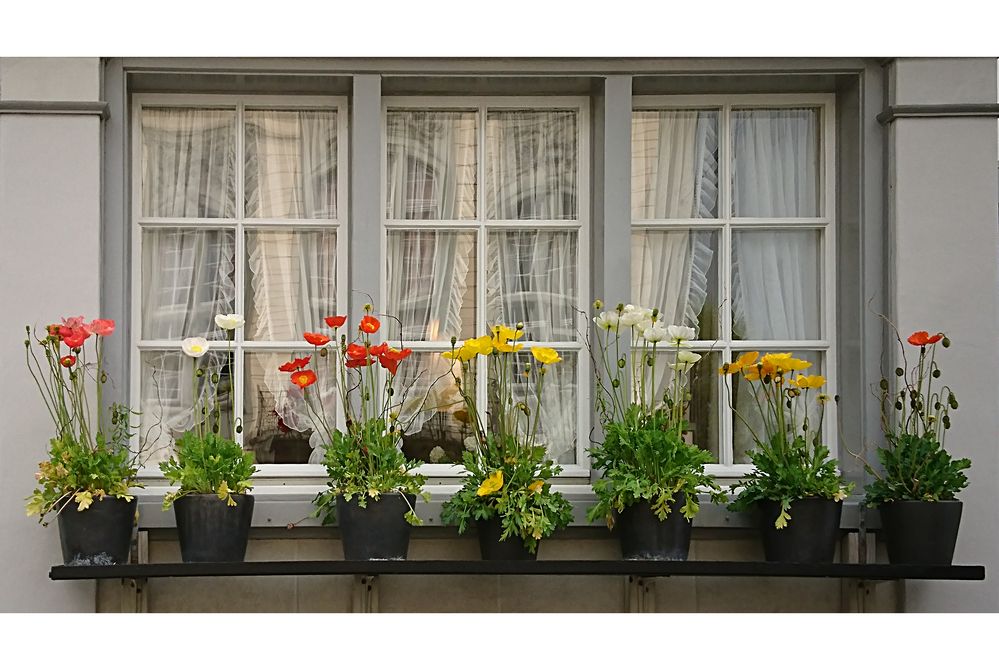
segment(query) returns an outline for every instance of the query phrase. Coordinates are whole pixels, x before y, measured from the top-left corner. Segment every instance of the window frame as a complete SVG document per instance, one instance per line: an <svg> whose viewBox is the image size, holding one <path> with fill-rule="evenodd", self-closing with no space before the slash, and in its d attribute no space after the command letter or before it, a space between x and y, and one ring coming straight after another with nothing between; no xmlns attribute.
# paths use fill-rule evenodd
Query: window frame
<svg viewBox="0 0 999 670"><path fill-rule="evenodd" d="M720 354L720 364L732 361L732 350L787 351L800 350L821 352L822 368L827 380L826 392L835 398L838 378L836 340L837 285L836 240L836 101L834 93L810 93L806 94L750 94L632 95L632 129L636 112L671 110L717 110L719 138L719 188L718 217L710 219L687 218L677 219L634 219L629 208L629 237L635 230L718 230L719 311L717 339L691 341L692 349L703 352L709 349ZM731 293L732 231L755 230L815 230L820 232L821 283L820 340L735 340L732 336ZM819 168L819 216L794 218L734 217L732 201L732 109L774 109L811 106L819 109ZM741 478L753 471L752 464L734 463L734 416L729 404L730 384L720 383L717 397L719 462L706 465L707 474L722 478ZM827 403L822 439L835 459L839 453L836 430L838 423L836 402ZM629 189L634 185L631 174Z"/></svg>
<svg viewBox="0 0 999 670"><path fill-rule="evenodd" d="M195 230L231 230L235 237L235 313L245 314L245 235L251 230L332 231L336 233L336 302L340 311L345 312L348 304L348 282L349 206L348 173L349 165L348 104L346 96L327 96L280 94L232 94L136 93L131 96L130 128L128 134L131 144L130 191L131 271L129 362L129 398L131 407L141 407L141 354L146 351L180 351L180 341L143 339L141 327L142 315L142 234L145 229L176 228ZM236 132L235 163L235 216L231 218L142 217L142 109L150 107L232 109L235 113ZM331 219L288 219L245 216L245 110L295 111L302 110L336 111L337 117L337 198L336 217ZM244 407L245 381L245 353L302 350L309 348L302 340L290 341L254 342L245 340L243 329L238 329L232 347L235 365L234 375L240 382L233 389L233 413L241 418ZM258 464L255 480L279 480L302 477L326 477L325 468L319 464ZM158 466L145 465L139 469L138 476L141 480L163 479ZM337 411L337 423L343 428L343 411ZM242 446L243 434L236 434L236 442ZM137 448L139 435L133 437L133 448Z"/></svg>
<svg viewBox="0 0 999 670"><path fill-rule="evenodd" d="M390 231L435 230L476 232L476 314L475 333L482 334L487 328L485 311L487 262L486 245L488 233L496 231L541 229L555 231L572 231L576 233L577 289L580 310L586 312L590 303L590 287L593 260L590 253L590 231L591 219L590 98L586 96L383 96L381 112L379 211L379 294L387 297L387 239ZM487 218L484 186L487 143L486 121L489 111L554 110L573 110L577 115L576 216L574 220L540 220L530 219L500 220ZM476 113L476 215L474 219L389 219L387 213L387 114L393 110L410 110L463 111ZM577 418L575 464L563 464L559 479L589 479L591 471L587 449L587 437L590 433L592 377L585 339L565 342L543 342L544 345L576 354ZM418 471L432 478L459 479L468 473L462 464L424 464ZM450 342L406 341L405 345L420 353L450 350ZM478 384L477 401L481 407L486 408L486 384ZM479 379L486 379L481 368ZM587 327L580 321L580 329Z"/></svg>

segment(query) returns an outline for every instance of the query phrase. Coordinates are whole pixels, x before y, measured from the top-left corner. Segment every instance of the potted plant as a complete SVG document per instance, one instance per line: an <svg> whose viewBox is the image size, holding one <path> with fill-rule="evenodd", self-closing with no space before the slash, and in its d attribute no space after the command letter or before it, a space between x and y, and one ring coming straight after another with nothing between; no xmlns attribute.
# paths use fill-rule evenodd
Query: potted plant
<svg viewBox="0 0 999 670"><path fill-rule="evenodd" d="M414 471L422 463L407 459L401 449L401 440L408 426L398 413L408 389L397 395L395 379L399 366L413 351L404 347L394 348L387 343L373 344L370 339L381 329L381 322L373 313L373 306L366 304L354 339L348 341L346 334L340 334L338 340L340 356L336 356L337 387L346 417L345 432L330 425L320 399L313 399L308 388L318 381L317 369L329 371L330 359L328 344L333 340L321 333L306 333L304 337L314 348L315 355L294 360L281 366L280 370L290 373L290 381L302 389L306 406L326 441L324 461L328 476L328 488L315 498L315 514L327 525L336 518L341 532L344 555L347 560L403 559L407 557L411 526L422 523L415 511L416 495L428 498L421 490L426 478ZM332 316L324 319L336 336L346 321L346 316ZM387 372L383 379L379 372L379 367Z"/></svg>
<svg viewBox="0 0 999 670"><path fill-rule="evenodd" d="M866 487L865 504L879 509L890 563L947 564L952 563L962 512L962 503L955 496L969 484L964 471L971 467L970 459L952 457L944 447L946 432L951 426L950 412L958 408L957 398L948 385L933 386L942 373L936 358L936 346L950 347L950 340L942 333L915 332L907 338L908 345L918 348L918 357L914 366L909 369L905 346L895 330L901 351L902 365L895 370L897 383L893 392L887 378L880 381L883 432L888 446L877 450L881 472L865 462L865 470L876 478Z"/></svg>
<svg viewBox="0 0 999 670"><path fill-rule="evenodd" d="M81 317L73 317L47 327L45 336L40 337L26 326L25 352L27 365L54 425L54 436L50 441L47 459L39 464L36 489L27 499L26 512L46 526L51 515L57 516L64 564L118 564L127 563L138 502L129 490L140 485L136 480L137 456L129 448L132 427L130 409L120 404L104 405L103 387L108 378L103 366L103 340L114 332L113 320L96 319L88 323ZM94 360L89 362L86 343L92 336ZM91 412L90 393L96 394L95 410Z"/></svg>
<svg viewBox="0 0 999 670"><path fill-rule="evenodd" d="M164 496L163 510L174 509L182 559L186 562L239 562L244 560L252 518L254 499L248 492L252 487L251 479L256 470L252 453L244 451L239 444L221 434L221 413L219 401L219 374L199 365L197 361L209 351L210 345L204 338L186 338L182 344L183 352L194 361L192 385L197 389L199 381L209 375L205 386L215 391L214 415L202 408L203 421L194 420L193 427L178 438L176 454L160 464L160 469L171 485L179 486L178 490ZM215 323L226 333L227 343L232 341L235 329L243 326L243 318L236 314L215 316ZM241 431L240 420L234 417L231 427L233 436ZM199 394L195 392L191 415L196 417Z"/></svg>
<svg viewBox="0 0 999 670"><path fill-rule="evenodd" d="M462 535L474 522L477 527L482 559L531 560L536 559L539 542L556 530L567 526L572 519L571 505L561 494L552 490L550 479L561 471L561 467L547 457L545 446L539 442L544 381L548 367L562 361L556 350L532 345L533 364L518 364L516 353L526 345L515 342L523 336L522 323L515 328L494 325L489 335L467 340L460 345L452 338L452 350L441 355L452 362L450 371L458 388L473 429L473 435L466 439L467 449L463 455L463 463L468 473L460 490L444 504L441 518L444 523L457 526ZM486 355L488 368L489 422L484 423L475 398L476 358Z"/></svg>
<svg viewBox="0 0 999 670"><path fill-rule="evenodd" d="M686 441L689 374L702 357L687 347L695 335L693 328L661 324L658 310L619 304L616 309L596 315L596 404L604 435L603 441L589 450L593 465L604 473L593 485L598 503L587 511L588 520L605 519L609 529L617 527L624 559L686 560L689 552L692 521L699 509L698 490L704 490L714 502L723 502L726 498L712 477L705 473L704 465L712 459L709 453ZM623 352L631 350L630 366ZM622 329L631 331L622 340ZM598 300L594 307L599 310L603 305Z"/></svg>
<svg viewBox="0 0 999 670"><path fill-rule="evenodd" d="M845 482L822 440L822 424L828 395L820 391L826 380L820 375L793 375L810 367L810 362L795 358L789 353L767 353L761 359L755 351L743 353L735 362L724 364L719 371L725 377L740 373L759 409L758 423L754 423L733 407L733 411L753 436L755 447L748 454L754 467L753 472L738 485L742 488L729 508L739 511L755 508L760 516L766 561L820 563L833 561L840 521L842 502L853 488L853 483Z"/></svg>

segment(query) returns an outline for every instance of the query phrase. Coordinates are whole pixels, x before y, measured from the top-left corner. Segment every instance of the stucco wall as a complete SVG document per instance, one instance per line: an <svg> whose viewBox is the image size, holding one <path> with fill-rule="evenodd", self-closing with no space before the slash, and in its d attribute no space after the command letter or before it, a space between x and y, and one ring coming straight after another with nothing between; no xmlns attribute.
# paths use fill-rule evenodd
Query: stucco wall
<svg viewBox="0 0 999 670"><path fill-rule="evenodd" d="M0 368L4 374L0 392L0 504L0 609L20 611L93 611L95 587L88 582L55 584L47 579L47 566L60 557L56 527L44 528L24 515L23 500L32 490L38 462L42 461L51 431L50 420L24 365L24 324L43 327L48 320L79 314L98 316L100 270L100 118L93 115L0 114L0 312L3 316L0 332ZM0 101L98 101L99 59L0 59Z"/></svg>

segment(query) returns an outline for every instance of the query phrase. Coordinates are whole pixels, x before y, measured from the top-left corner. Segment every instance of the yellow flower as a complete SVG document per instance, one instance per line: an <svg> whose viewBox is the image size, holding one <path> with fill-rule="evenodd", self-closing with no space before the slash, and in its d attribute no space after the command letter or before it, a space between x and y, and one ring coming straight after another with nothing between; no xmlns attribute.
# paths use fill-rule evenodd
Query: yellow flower
<svg viewBox="0 0 999 670"><path fill-rule="evenodd" d="M557 363L562 360L558 353L554 349L546 347L534 347L530 350L535 359L539 361L540 363L548 365Z"/></svg>
<svg viewBox="0 0 999 670"><path fill-rule="evenodd" d="M744 371L745 378L748 380L757 380L767 376L773 376L787 372L807 369L811 364L810 362L794 358L790 353L768 353L761 358L758 364L749 368Z"/></svg>
<svg viewBox="0 0 999 670"><path fill-rule="evenodd" d="M734 374L739 372L754 365L759 355L755 350L749 352L745 352L739 356L740 357L726 366L719 369L719 374Z"/></svg>
<svg viewBox="0 0 999 670"><path fill-rule="evenodd" d="M523 334L523 330L515 330L503 325L492 326L492 332L491 345L498 351L506 353L518 351L523 348L524 344L510 344L510 341L520 338Z"/></svg>
<svg viewBox="0 0 999 670"><path fill-rule="evenodd" d="M474 346L470 346L467 342L460 347L452 351L443 352L441 355L444 359L453 360L457 359L462 362L466 362L476 357L480 351Z"/></svg>
<svg viewBox="0 0 999 670"><path fill-rule="evenodd" d="M464 343L463 347L468 347L477 354L488 355L493 352L494 343L491 337L486 335L480 337L468 340Z"/></svg>
<svg viewBox="0 0 999 670"><path fill-rule="evenodd" d="M820 375L811 375L807 376L798 376L793 382L798 388L809 389L816 389L821 387L826 381L824 377Z"/></svg>
<svg viewBox="0 0 999 670"><path fill-rule="evenodd" d="M505 342L494 342L495 349L500 352L507 353L516 352L522 349L525 346L522 344L512 344Z"/></svg>
<svg viewBox="0 0 999 670"><path fill-rule="evenodd" d="M477 489L477 496L486 496L494 493L500 490L503 485L503 473L500 469L491 473L488 477Z"/></svg>
<svg viewBox="0 0 999 670"><path fill-rule="evenodd" d="M537 493L541 491L544 485L544 481L539 479L533 482L528 486L528 490L532 493Z"/></svg>

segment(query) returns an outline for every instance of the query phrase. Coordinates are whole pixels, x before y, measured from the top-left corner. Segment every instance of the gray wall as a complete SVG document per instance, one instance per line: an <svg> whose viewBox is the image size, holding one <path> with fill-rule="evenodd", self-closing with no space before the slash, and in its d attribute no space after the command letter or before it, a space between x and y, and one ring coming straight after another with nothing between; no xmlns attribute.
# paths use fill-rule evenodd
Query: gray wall
<svg viewBox="0 0 999 670"><path fill-rule="evenodd" d="M92 112L77 114L71 110L99 100L99 59L24 59L4 58L0 60L0 103L15 101L39 103L19 113L0 113L0 314L4 315L0 336L0 369L5 373L0 389L0 535L0 610L37 611L94 611L95 585L86 582L57 584L47 580L47 567L60 557L56 528L43 528L24 515L23 500L31 492L38 463L43 460L51 431L50 420L24 367L24 324L42 327L48 322L70 315L97 316L99 310L101 191L101 120ZM40 113L55 107L63 108L59 114Z"/></svg>

